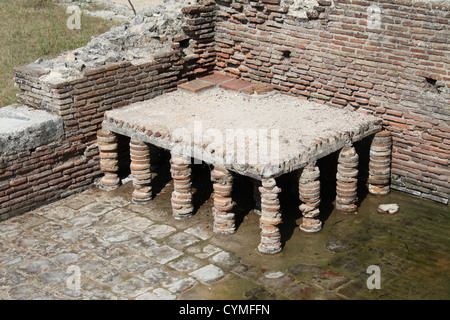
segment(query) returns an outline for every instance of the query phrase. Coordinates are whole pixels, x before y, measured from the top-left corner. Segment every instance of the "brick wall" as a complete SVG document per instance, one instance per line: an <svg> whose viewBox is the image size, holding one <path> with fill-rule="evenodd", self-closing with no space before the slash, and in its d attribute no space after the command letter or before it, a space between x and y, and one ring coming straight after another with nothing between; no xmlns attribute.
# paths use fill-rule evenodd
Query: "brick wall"
<svg viewBox="0 0 450 320"><path fill-rule="evenodd" d="M203 2L199 5L185 8L186 36L173 39L170 51L154 53L152 62L132 66L131 62L113 63L85 71L79 78L68 81L46 82L40 78L49 71L32 65L21 66L14 69L15 81L21 92L17 95L20 103L57 114L62 118L64 129L63 139L30 150L9 155L0 155L0 221L37 207L47 202L54 201L92 186L101 175L96 137L96 131L100 129L105 111L123 106L134 102L151 98L168 91L174 90L178 84L213 70L215 61L214 38L214 2Z"/></svg>
<svg viewBox="0 0 450 320"><path fill-rule="evenodd" d="M62 117L64 128L63 139L26 151L0 157L0 220L10 217L90 187L101 174L96 143L96 132L100 127L105 111L174 90L178 84L216 69L247 80L272 84L277 90L336 107L368 112L383 117L386 128L393 133L394 145L392 164L392 183L395 188L446 203L450 197L449 164L450 147L449 108L450 100L449 23L450 2L443 0L382 0L378 1L352 0L318 0L315 7L303 8L300 0L218 0L201 2L183 9L185 16L185 36L174 39L171 51L157 53L151 63L133 65L128 62L109 64L103 67L87 70L78 79L54 84L44 83L40 78L44 71L28 66L15 68L15 80L20 89L19 101L24 104L56 113ZM369 23L376 11L367 11L375 3L380 10L380 28L374 28Z"/></svg>
<svg viewBox="0 0 450 320"><path fill-rule="evenodd" d="M270 83L280 90L303 98L338 107L371 113L383 117L385 127L393 133L392 183L395 188L446 203L450 197L450 175L449 166L450 144L449 110L450 98L450 36L449 27L450 5L449 1L383 0L378 1L354 0L317 1L318 5L307 16L300 17L288 4L296 1L264 0L218 0L218 18L216 29L217 69L247 80ZM377 27L376 18L378 13L381 20Z"/></svg>

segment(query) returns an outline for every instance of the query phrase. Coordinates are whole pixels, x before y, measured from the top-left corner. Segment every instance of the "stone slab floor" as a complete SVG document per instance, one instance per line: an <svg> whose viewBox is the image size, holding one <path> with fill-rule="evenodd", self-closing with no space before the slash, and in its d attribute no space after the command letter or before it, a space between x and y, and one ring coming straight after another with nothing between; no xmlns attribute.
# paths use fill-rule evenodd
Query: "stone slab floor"
<svg viewBox="0 0 450 320"><path fill-rule="evenodd" d="M298 227L301 221L293 176L281 176L283 220L282 229L284 249L280 254L273 256L262 255L256 250L260 239L258 217L252 210L250 182L241 176L236 183L237 232L233 235L219 236L212 234L212 225L209 171L207 166L197 165L194 169L194 186L197 211L191 220L177 221L171 217L170 198L172 187L167 167L162 167L154 177L155 199L150 203L138 205L131 202L132 183L126 183L117 190L109 193L95 188L0 223L0 299L161 299L210 300L363 299L434 299L445 300L450 298L450 222L448 206L435 203L393 191L389 196L375 197L362 192L360 209L357 215L345 216L333 212L333 182L324 182L321 212L324 222L323 231L313 234L304 233ZM401 209L396 215L379 215L376 209L380 203L397 203ZM375 284L367 270L372 264L380 268L380 289L368 289L367 282Z"/></svg>

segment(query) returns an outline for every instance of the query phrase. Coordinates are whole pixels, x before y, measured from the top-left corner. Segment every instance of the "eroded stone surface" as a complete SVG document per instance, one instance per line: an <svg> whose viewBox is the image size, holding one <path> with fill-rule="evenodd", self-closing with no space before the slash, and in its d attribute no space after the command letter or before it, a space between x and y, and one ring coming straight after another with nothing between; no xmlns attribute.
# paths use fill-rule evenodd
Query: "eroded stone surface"
<svg viewBox="0 0 450 320"><path fill-rule="evenodd" d="M171 0L160 5L143 8L135 17L131 9L125 10L125 14L115 14L110 10L97 11L94 15L109 19L115 17L121 17L124 21L122 25L113 27L105 33L95 37L84 47L66 52L51 60L38 59L29 66L39 70L43 74L41 79L44 83L55 84L78 78L82 75L84 70L103 66L109 63L118 63L129 60L132 64L140 64L154 61L154 54L171 50L172 39L177 37L184 36L182 29L184 19L181 9L191 2L187 0L177 1ZM70 1L68 5L74 5ZM84 11L92 14L89 10ZM81 6L85 5L80 2Z"/></svg>
<svg viewBox="0 0 450 320"><path fill-rule="evenodd" d="M210 264L208 265L188 274L194 277L201 282L207 284L211 284L219 280L225 276L225 272L220 268L214 265Z"/></svg>
<svg viewBox="0 0 450 320"><path fill-rule="evenodd" d="M135 103L117 110L106 111L103 126L104 130L112 131L167 149L225 168L238 173L259 179L278 176L303 167L312 162L338 150L348 144L362 139L381 130L382 123L381 119L367 114L334 108L274 92L258 95L248 95L216 87L196 93L179 90L156 97L152 100ZM253 133L256 143L246 142L245 146L254 152L238 150L238 138L247 137L248 141ZM257 152L262 144L266 144L267 152ZM286 114L292 115L286 118Z"/></svg>
<svg viewBox="0 0 450 320"><path fill-rule="evenodd" d="M10 105L5 107L0 108L0 149L3 156L31 149L62 139L64 131L62 118L54 114L41 110L36 110L30 107L23 105Z"/></svg>

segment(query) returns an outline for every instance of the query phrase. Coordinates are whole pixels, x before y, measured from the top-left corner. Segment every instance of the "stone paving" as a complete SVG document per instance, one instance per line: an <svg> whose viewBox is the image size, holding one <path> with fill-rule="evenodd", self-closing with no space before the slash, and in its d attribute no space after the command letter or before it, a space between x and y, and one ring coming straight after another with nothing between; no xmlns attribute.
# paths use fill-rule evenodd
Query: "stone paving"
<svg viewBox="0 0 450 320"><path fill-rule="evenodd" d="M299 205L289 191L283 199L284 219L284 248L280 254L269 256L258 253L259 233L258 217L252 210L247 191L250 184L244 178L236 183L238 227L236 234L220 236L213 235L210 192L207 167L199 167L194 180L198 210L191 219L181 221L172 219L170 207L171 181L161 173L156 175L154 181L159 182L154 200L149 203L138 205L131 202L132 185L128 182L112 193L95 188L0 223L0 299L85 299L89 300L136 299L230 300L371 299L450 299L449 275L450 267L448 206L440 205L395 192L382 198L367 195L361 205L358 215L339 215L334 212L331 203L321 211L324 215L324 229L316 234L303 233L298 227L302 215L294 210ZM402 209L397 215L392 216L375 213L379 201L396 201ZM366 282L370 275L366 271L371 264L381 268L381 289L368 289ZM291 182L287 177L281 184L287 191Z"/></svg>

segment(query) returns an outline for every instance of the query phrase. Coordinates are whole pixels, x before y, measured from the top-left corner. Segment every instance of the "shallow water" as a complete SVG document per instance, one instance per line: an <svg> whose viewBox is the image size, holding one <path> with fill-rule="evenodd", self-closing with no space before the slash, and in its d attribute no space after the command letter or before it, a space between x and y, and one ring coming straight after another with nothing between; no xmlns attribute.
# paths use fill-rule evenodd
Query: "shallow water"
<svg viewBox="0 0 450 320"><path fill-rule="evenodd" d="M351 215L338 214L334 211L333 192L325 189L323 193L330 192L322 201L321 208L324 229L317 233L306 233L300 230L301 216L295 194L284 194L283 222L281 226L283 246L282 252L273 256L260 254L256 248L260 240L258 217L247 205L249 195L242 190L237 191L243 199L238 205L238 225L236 233L230 236L216 236L214 240L216 244L240 257L243 265L250 266L250 270L245 272L236 271L224 281L212 287L198 286L186 293L185 298L207 295L211 299L405 299L409 300L422 299L450 299L450 219L448 206L392 190L389 195L379 196L362 193L357 214ZM401 209L396 215L379 214L377 210L379 204L397 203ZM367 282L375 283L371 277L374 273L368 271L369 266L379 267L380 289L369 289ZM282 272L283 276L268 283L264 275L275 270ZM198 212L209 210L209 199ZM284 181L284 190L289 189L290 181ZM249 186L244 184L242 189Z"/></svg>

